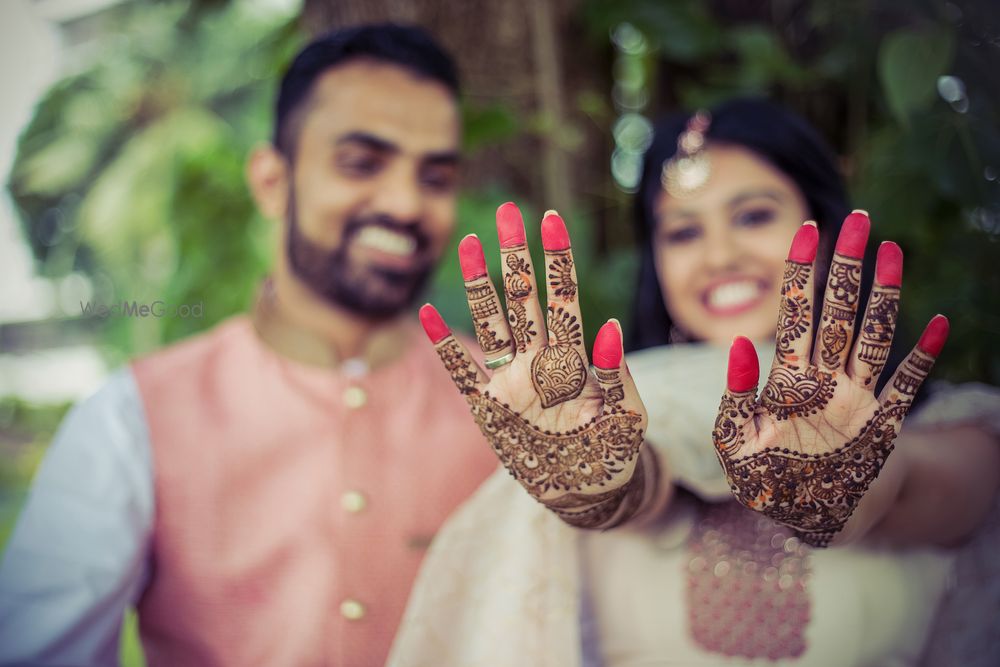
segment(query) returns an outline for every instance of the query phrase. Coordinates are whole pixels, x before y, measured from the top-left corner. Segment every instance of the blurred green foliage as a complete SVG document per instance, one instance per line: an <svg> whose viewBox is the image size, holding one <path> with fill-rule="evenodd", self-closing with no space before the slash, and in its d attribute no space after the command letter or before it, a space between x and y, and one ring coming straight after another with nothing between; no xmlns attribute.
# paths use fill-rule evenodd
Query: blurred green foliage
<svg viewBox="0 0 1000 667"><path fill-rule="evenodd" d="M126 299L149 303L159 299L170 305L204 304L204 318L107 318L105 342L112 363L200 330L243 308L269 261L269 226L256 214L246 188L242 167L252 144L268 137L273 90L280 71L301 42L293 20L264 20L235 5L226 11L206 13L193 24L183 3L133 3L107 17L109 38L99 44L107 52L56 85L41 102L33 120L22 136L9 184L44 275L60 276L76 270L91 277L95 302L110 304Z"/></svg>

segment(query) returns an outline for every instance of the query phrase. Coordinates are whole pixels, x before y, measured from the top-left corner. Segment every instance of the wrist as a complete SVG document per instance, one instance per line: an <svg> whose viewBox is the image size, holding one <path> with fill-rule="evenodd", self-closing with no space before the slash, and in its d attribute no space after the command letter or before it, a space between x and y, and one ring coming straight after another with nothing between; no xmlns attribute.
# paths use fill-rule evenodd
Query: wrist
<svg viewBox="0 0 1000 667"><path fill-rule="evenodd" d="M612 494L592 503L571 508L547 506L569 524L577 528L607 530L628 523L644 523L660 515L672 494L672 485L663 481L664 476L659 460L651 446L645 443L640 449L632 476L629 481Z"/></svg>
<svg viewBox="0 0 1000 667"><path fill-rule="evenodd" d="M901 493L909 465L908 458L903 451L898 450L891 455L883 468L840 531L829 541L829 546L845 546L859 542L872 533L889 512Z"/></svg>

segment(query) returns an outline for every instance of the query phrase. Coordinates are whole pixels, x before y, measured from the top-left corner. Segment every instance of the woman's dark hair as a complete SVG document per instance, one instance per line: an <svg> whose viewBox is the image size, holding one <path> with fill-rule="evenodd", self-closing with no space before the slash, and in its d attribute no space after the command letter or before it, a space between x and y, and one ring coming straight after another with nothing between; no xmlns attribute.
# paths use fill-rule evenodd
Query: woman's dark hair
<svg viewBox="0 0 1000 667"><path fill-rule="evenodd" d="M742 147L750 150L792 179L806 200L811 218L817 222L820 232L816 281L821 296L832 248L849 207L845 185L833 153L816 131L804 119L782 107L762 99L736 99L711 109L712 120L707 135L708 142ZM639 281L633 313L630 350L668 344L673 323L665 305L656 271L654 256L656 220L653 212L655 201L662 188L660 178L663 162L676 154L678 136L684 131L691 114L674 114L655 126L653 142L645 155L641 179L635 201L637 232L641 243ZM870 261L865 266L871 272Z"/></svg>
<svg viewBox="0 0 1000 667"><path fill-rule="evenodd" d="M283 76L276 101L272 143L286 157L293 157L301 111L305 107L317 79L331 68L358 59L369 59L398 66L416 75L443 84L457 99L460 88L457 70L451 57L428 33L417 27L385 23L358 26L334 31L315 39L300 51Z"/></svg>
<svg viewBox="0 0 1000 667"><path fill-rule="evenodd" d="M792 179L806 200L811 218L819 224L820 240L817 254L814 303L821 304L833 249L844 219L850 211L845 185L833 153L814 128L803 119L787 109L762 99L735 99L710 110L713 117L706 137L712 143L743 147L750 150ZM690 118L690 114L676 114L665 119L655 127L653 141L645 156L641 180L635 202L638 237L641 241L639 280L634 306L629 351L668 344L673 323L665 305L655 267L654 250L656 219L653 213L655 201L662 188L660 178L663 162L673 156L677 148L677 140ZM902 361L913 342L898 322L894 341L883 373L876 388L876 395ZM859 330L874 277L875 244L869 243L864 262L855 331ZM915 398L915 403L921 402L926 394L924 385ZM814 320L814 333L820 321L817 316Z"/></svg>

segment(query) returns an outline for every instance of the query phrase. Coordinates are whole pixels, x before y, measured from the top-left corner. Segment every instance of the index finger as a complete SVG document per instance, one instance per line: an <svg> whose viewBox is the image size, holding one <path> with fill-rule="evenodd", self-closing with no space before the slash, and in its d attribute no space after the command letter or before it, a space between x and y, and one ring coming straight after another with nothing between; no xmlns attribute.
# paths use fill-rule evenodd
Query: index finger
<svg viewBox="0 0 1000 667"><path fill-rule="evenodd" d="M466 396L478 393L479 387L487 383L487 376L475 361L467 349L452 333L434 306L426 303L419 311L419 318L427 336L434 345L441 360L459 391Z"/></svg>

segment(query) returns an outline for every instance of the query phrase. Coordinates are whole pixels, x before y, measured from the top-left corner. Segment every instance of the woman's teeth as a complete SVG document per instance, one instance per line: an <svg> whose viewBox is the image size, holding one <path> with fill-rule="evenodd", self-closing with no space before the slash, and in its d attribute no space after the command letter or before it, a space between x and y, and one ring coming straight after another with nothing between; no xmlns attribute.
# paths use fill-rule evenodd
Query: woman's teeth
<svg viewBox="0 0 1000 667"><path fill-rule="evenodd" d="M707 296L707 303L709 307L717 309L726 309L750 303L759 297L761 290L760 284L756 281L749 280L722 284L710 290Z"/></svg>
<svg viewBox="0 0 1000 667"><path fill-rule="evenodd" d="M357 244L385 253L400 256L410 256L416 251L416 242L412 237L379 227L369 226L362 229L355 240Z"/></svg>

